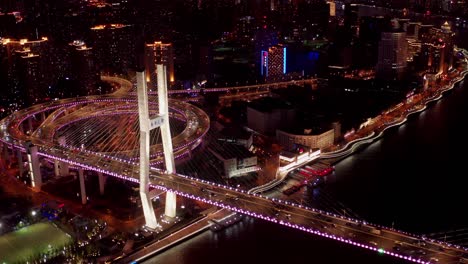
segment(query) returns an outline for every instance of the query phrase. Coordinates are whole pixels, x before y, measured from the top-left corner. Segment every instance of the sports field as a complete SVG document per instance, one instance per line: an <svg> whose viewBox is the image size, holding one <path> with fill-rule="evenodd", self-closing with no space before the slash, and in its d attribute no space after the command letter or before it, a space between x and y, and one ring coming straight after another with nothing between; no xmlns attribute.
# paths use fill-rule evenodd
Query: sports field
<svg viewBox="0 0 468 264"><path fill-rule="evenodd" d="M47 222L41 222L18 230L14 232L8 233L0 237L0 263L15 263L24 262L32 257L37 256L42 253L50 252L55 248L62 249L63 246L68 244L73 240L70 236L52 224Z"/></svg>

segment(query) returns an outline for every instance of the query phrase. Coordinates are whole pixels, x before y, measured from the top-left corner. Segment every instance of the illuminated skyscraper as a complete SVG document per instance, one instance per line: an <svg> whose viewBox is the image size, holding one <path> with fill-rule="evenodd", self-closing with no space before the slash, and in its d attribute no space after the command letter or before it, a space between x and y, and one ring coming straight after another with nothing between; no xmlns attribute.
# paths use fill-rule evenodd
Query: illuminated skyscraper
<svg viewBox="0 0 468 264"><path fill-rule="evenodd" d="M10 39L2 39L0 50L3 58L2 67L6 72L6 77L9 97L14 101L23 103L18 107L24 107L40 101L47 96L47 86L51 83L50 65L50 61L48 42L47 38L41 38L43 39L31 41L27 39L16 40Z"/></svg>
<svg viewBox="0 0 468 264"><path fill-rule="evenodd" d="M41 64L41 59L40 55L32 53L30 50L25 49L25 50L16 51L17 63L17 74L19 82L19 85L22 89L21 94L26 102L26 105L32 105L38 102L42 102L42 99L46 97L46 87L44 81L44 75L45 73Z"/></svg>
<svg viewBox="0 0 468 264"><path fill-rule="evenodd" d="M96 89L97 83L99 80L99 72L98 72L95 64L95 60L92 48L86 46L86 44L82 41L76 40L69 44L70 48L70 52L71 72L72 78L76 80L79 89L74 93L77 93L73 95L81 95L79 96L96 94L100 93Z"/></svg>
<svg viewBox="0 0 468 264"><path fill-rule="evenodd" d="M355 4L348 3L345 5L344 14L344 25L346 29L348 35L349 34L354 37L358 35L359 27L359 5Z"/></svg>
<svg viewBox="0 0 468 264"><path fill-rule="evenodd" d="M156 87L157 81L157 77L156 64L163 64L167 68L166 74L167 74L166 78L169 84L173 84L175 80L174 73L174 60L172 44L170 43L163 43L160 41L156 41L153 43L145 45L145 62L146 80L149 85L150 89Z"/></svg>
<svg viewBox="0 0 468 264"><path fill-rule="evenodd" d="M446 73L452 68L453 64L453 59L454 37L455 33L451 30L451 27L447 21L441 26L441 30L437 30L438 35L440 40L441 39L442 39L445 45L444 47L444 51L443 72Z"/></svg>
<svg viewBox="0 0 468 264"><path fill-rule="evenodd" d="M91 28L93 36L95 54L99 62L100 70L109 71L113 73L122 73L124 74L136 66L136 60L134 43L136 39L132 37L132 28L130 25L116 24L107 24L105 25L99 25Z"/></svg>
<svg viewBox="0 0 468 264"><path fill-rule="evenodd" d="M422 34L421 41L421 53L424 63L426 63L427 67L426 69L429 74L435 78L439 78L440 74L446 73L452 68L453 64L453 55L454 39L453 41L454 34L451 30L450 26L446 21L440 29L433 27L429 29L426 33Z"/></svg>
<svg viewBox="0 0 468 264"><path fill-rule="evenodd" d="M408 44L406 38L406 32L401 32L396 31L394 32L382 32L381 39L379 43L378 56L377 69L376 69L378 77L385 80L397 80L402 79L405 73L407 64L407 50Z"/></svg>
<svg viewBox="0 0 468 264"><path fill-rule="evenodd" d="M329 16L331 17L335 17L336 15L336 2L335 4L334 0L329 0L331 1L327 1L328 4L330 8L330 11Z"/></svg>
<svg viewBox="0 0 468 264"><path fill-rule="evenodd" d="M287 73L286 64L286 58L287 58L286 54L287 48L280 44L268 48L268 51L262 50L261 53L261 75L265 77L268 80L275 80Z"/></svg>
<svg viewBox="0 0 468 264"><path fill-rule="evenodd" d="M250 43L252 38L253 38L256 26L255 23L255 19L251 16L245 16L243 17L242 17L237 20L236 29L237 38L244 43Z"/></svg>

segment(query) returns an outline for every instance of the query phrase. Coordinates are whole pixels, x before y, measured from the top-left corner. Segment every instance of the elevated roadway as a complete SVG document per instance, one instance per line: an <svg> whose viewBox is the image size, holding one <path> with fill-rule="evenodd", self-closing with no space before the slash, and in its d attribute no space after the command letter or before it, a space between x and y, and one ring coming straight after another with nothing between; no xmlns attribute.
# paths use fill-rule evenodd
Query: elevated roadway
<svg viewBox="0 0 468 264"><path fill-rule="evenodd" d="M373 225L368 223L280 200L269 198L242 190L178 174L170 174L153 167L150 170L151 187L165 191L172 191L178 195L197 200L244 214L343 242L418 263L467 263L468 249L383 227ZM137 164L134 160L91 151L71 146L61 145L56 141L46 137L30 136L24 133L21 127L27 124L25 120L46 111L57 114L57 109L68 107L75 107L80 104L86 104L86 110L82 113L83 117L92 113L91 108L88 104L102 103L115 107L116 102L124 102L135 99L120 98L110 95L67 99L34 106L30 108L16 112L0 122L0 140L11 148L24 150L25 143L29 141L38 147L38 155L79 167L120 178L127 181L138 183L139 174ZM193 115L187 115L187 133L182 135L178 145L184 147L196 143L206 131L209 125L208 117L204 113L198 112L196 108L180 101L174 101L170 103L183 113L192 111ZM56 130L43 127L46 135Z"/></svg>

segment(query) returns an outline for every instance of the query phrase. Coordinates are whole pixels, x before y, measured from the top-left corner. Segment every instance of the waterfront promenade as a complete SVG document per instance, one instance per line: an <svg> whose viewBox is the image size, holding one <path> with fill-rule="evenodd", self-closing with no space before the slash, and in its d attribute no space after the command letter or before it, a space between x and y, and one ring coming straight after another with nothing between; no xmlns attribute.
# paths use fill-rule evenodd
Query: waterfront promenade
<svg viewBox="0 0 468 264"><path fill-rule="evenodd" d="M359 145L371 143L382 136L384 131L394 126L398 126L404 123L409 115L423 111L430 102L438 100L442 97L444 92L451 90L458 83L463 80L468 72L468 64L465 59L464 64L441 80L437 83L419 93L411 94L403 101L381 112L378 116L372 117L358 129L353 132L347 134L342 141L322 151L321 158L332 164L351 154L358 149ZM468 54L464 49L463 51L466 57Z"/></svg>

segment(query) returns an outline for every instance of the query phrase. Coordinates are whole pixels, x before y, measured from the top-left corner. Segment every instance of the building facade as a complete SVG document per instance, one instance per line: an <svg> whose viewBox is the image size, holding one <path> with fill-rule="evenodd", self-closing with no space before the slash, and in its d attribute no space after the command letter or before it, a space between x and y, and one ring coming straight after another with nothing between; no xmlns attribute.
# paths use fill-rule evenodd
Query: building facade
<svg viewBox="0 0 468 264"><path fill-rule="evenodd" d="M225 178L230 178L244 175L248 173L257 171L260 169L257 165L257 156L251 153L245 148L239 145L229 144L229 151L225 150L226 146L223 147L220 145L213 144L215 145L210 146L209 150L221 163L223 168L222 169Z"/></svg>
<svg viewBox="0 0 468 264"><path fill-rule="evenodd" d="M279 44L268 48L268 50L261 50L261 69L260 73L268 80L277 80L283 76L287 73L286 63L287 55L287 48L284 46Z"/></svg>
<svg viewBox="0 0 468 264"><path fill-rule="evenodd" d="M335 129L331 129L319 134L293 134L280 130L276 130L276 137L280 145L289 150L294 149L296 145L301 145L306 146L312 149L317 149L317 148L322 150L333 145L335 137Z"/></svg>
<svg viewBox="0 0 468 264"><path fill-rule="evenodd" d="M100 93L97 89L97 84L99 81L99 73L97 69L93 49L87 46L83 41L76 40L69 44L70 52L71 71L72 78L76 81L78 85L78 89L75 93L80 96L91 95Z"/></svg>
<svg viewBox="0 0 468 264"><path fill-rule="evenodd" d="M295 117L295 110L291 106L286 104L280 100L275 100L277 99L267 97L253 102L247 107L247 126L251 129L261 134L274 135L276 130L279 129L290 126L294 123Z"/></svg>
<svg viewBox="0 0 468 264"><path fill-rule="evenodd" d="M378 50L378 60L376 70L377 77L381 79L388 80L399 80L403 78L406 72L407 62L407 55L408 45L405 32L382 32Z"/></svg>
<svg viewBox="0 0 468 264"><path fill-rule="evenodd" d="M146 80L149 85L150 89L156 87L157 81L156 64L162 64L166 66L167 79L169 86L175 82L174 69L174 61L173 48L171 43L163 43L160 41L155 41L154 43L146 44L145 47L145 62Z"/></svg>
<svg viewBox="0 0 468 264"><path fill-rule="evenodd" d="M9 39L1 39L0 53L2 58L1 67L6 80L7 93L12 101L18 104L17 108L22 108L41 101L47 97L47 88L50 84L52 80L52 74L50 74L50 54L48 38L42 38L37 40L19 39L21 40Z"/></svg>
<svg viewBox="0 0 468 264"><path fill-rule="evenodd" d="M97 60L99 63L99 70L109 73L125 74L136 67L136 55L134 43L135 41L132 35L133 27L129 25L119 24L106 24L104 25L98 25L91 28L94 49Z"/></svg>

